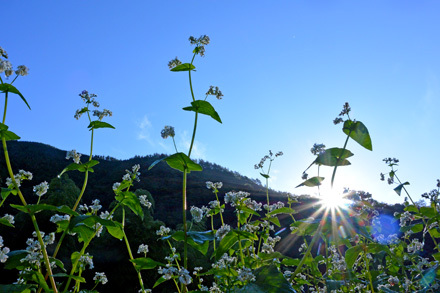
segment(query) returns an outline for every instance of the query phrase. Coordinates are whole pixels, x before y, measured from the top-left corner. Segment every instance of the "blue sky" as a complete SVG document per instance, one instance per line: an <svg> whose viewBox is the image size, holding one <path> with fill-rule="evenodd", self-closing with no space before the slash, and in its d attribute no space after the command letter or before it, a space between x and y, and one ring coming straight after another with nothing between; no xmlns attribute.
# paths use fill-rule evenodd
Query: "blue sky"
<svg viewBox="0 0 440 293"><path fill-rule="evenodd" d="M0 46L6 50L14 67L23 64L30 68L29 76L19 78L14 84L25 96L32 107L32 112L17 98L10 102L6 124L24 140L42 142L66 150L75 149L86 154L90 146L86 119L75 120L72 115L83 105L78 95L84 89L97 94L101 107L113 110L113 117L106 120L117 129L97 131L94 149L96 154L125 159L138 155L173 152L172 141L160 138L160 132L165 124L176 127L176 140L179 150L187 151L193 124L193 114L180 110L191 103L187 74L169 72L167 62L177 56L184 62L190 61L192 48L187 40L189 36L208 35L211 39L204 58L196 57L193 81L196 98L202 98L210 85L219 86L225 96L222 100L210 100L223 120L223 125L207 117L201 117L196 139L195 156L221 165L252 178L260 177L254 166L269 150L285 152L273 163L271 186L276 189L296 193L314 193L314 189L294 189L301 181L301 173L315 157L309 151L314 143L323 143L328 147L342 147L345 139L340 125L334 126L332 121L340 112L344 103L349 102L352 108L351 117L363 122L369 129L373 144L373 153L350 141L348 147L354 154L351 166L337 169L336 186L369 191L376 200L391 203L404 201L386 183L379 181L379 173L389 171L381 159L388 156L400 158L398 174L402 180L412 183L408 188L415 200L422 193L433 189L440 175L438 169L440 89L440 43L438 36L440 3L435 1L277 1L128 1L123 3L119 1L3 1ZM331 174L322 173L327 179L323 185L328 185Z"/></svg>

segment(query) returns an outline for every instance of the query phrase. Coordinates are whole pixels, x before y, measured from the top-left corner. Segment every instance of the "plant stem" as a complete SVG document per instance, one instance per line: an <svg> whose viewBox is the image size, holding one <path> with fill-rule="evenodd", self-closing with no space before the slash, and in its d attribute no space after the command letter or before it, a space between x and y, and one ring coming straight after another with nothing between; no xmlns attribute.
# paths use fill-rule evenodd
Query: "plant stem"
<svg viewBox="0 0 440 293"><path fill-rule="evenodd" d="M134 260L134 259L130 246L128 239L125 232L125 209L123 206L122 211L122 227L123 237L129 254L130 260ZM140 285L142 289L142 293L145 290L141 274L139 270L136 267L135 263L132 262L133 265L135 269L136 270Z"/></svg>
<svg viewBox="0 0 440 293"><path fill-rule="evenodd" d="M187 269L187 243L188 239L187 232L187 223L186 214L187 208L186 197L187 177L187 169L185 168L183 173L182 202L183 221L184 237L184 268ZM186 288L187 287L182 284L182 291L186 293Z"/></svg>
<svg viewBox="0 0 440 293"><path fill-rule="evenodd" d="M37 221L33 213L29 213L32 222L43 254L44 264L45 262L46 269L50 277L50 282L54 292L56 293L58 292L53 276L47 251L39 229ZM10 177L15 189L17 190L20 200L25 208L27 205L25 199L21 191L16 182L12 168L7 148L6 140L5 136L1 138L2 142L3 150L8 171ZM5 102L3 118L2 123L5 123L7 109L8 91L5 94Z"/></svg>
<svg viewBox="0 0 440 293"><path fill-rule="evenodd" d="M340 159L344 152L346 148L349 138L350 138L351 130L350 130L349 134L348 134L344 144L343 148L339 157L337 158L336 165L334 168L331 180L331 186L333 189L333 185L336 172Z"/></svg>
<svg viewBox="0 0 440 293"><path fill-rule="evenodd" d="M8 92L6 92L5 95L5 100L4 111L2 123L5 124L6 114L8 99Z"/></svg>

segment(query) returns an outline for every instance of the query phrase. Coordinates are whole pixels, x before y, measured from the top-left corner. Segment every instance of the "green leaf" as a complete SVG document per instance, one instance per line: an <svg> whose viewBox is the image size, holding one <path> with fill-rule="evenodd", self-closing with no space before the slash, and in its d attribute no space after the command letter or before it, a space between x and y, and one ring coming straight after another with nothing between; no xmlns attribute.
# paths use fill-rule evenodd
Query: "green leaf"
<svg viewBox="0 0 440 293"><path fill-rule="evenodd" d="M407 211L417 213L419 212L417 207L414 205L410 205L404 208L406 209L403 210Z"/></svg>
<svg viewBox="0 0 440 293"><path fill-rule="evenodd" d="M198 100L191 102L191 106L183 108L183 110L196 112L198 113L207 115L212 117L212 118L220 123L222 123L222 122L218 114L215 110L213 106L208 102L203 100Z"/></svg>
<svg viewBox="0 0 440 293"><path fill-rule="evenodd" d="M346 149L338 148L334 147L336 148L331 148L326 150L322 153L318 155L314 163L319 165L332 166L344 166L352 164L345 158L347 158L353 156L352 152Z"/></svg>
<svg viewBox="0 0 440 293"><path fill-rule="evenodd" d="M410 185L410 183L408 182L404 182L406 183L403 183L399 185L395 188L394 187L394 191L400 196L401 195L401 191L404 186L406 185Z"/></svg>
<svg viewBox="0 0 440 293"><path fill-rule="evenodd" d="M267 214L269 216L271 216L279 214L292 214L296 213L294 209L287 207L284 207L274 210Z"/></svg>
<svg viewBox="0 0 440 293"><path fill-rule="evenodd" d="M162 161L166 159L166 156L165 158L159 159L155 161L149 166L148 170L152 169L153 167Z"/></svg>
<svg viewBox="0 0 440 293"><path fill-rule="evenodd" d="M437 212L435 208L431 207L421 207L420 210L420 214L428 218L432 218L436 216L437 214Z"/></svg>
<svg viewBox="0 0 440 293"><path fill-rule="evenodd" d="M89 127L91 131L93 129L104 128L110 128L115 129L115 127L108 123L102 121L96 120L97 121L93 121L88 125L88 129Z"/></svg>
<svg viewBox="0 0 440 293"><path fill-rule="evenodd" d="M8 254L8 258L5 263L4 268L9 270L14 269L22 270L20 269L24 267L24 265L22 261L21 263L21 259L25 258L28 254L28 251L24 250L13 250L15 251L10 251Z"/></svg>
<svg viewBox="0 0 440 293"><path fill-rule="evenodd" d="M209 241L214 239L214 235L212 231L208 231L204 232L187 232L187 237L188 235L187 241L188 244L205 255L206 255L207 252L209 247ZM166 240L170 238L171 238L177 241L184 241L185 239L185 235L183 231L178 231L174 233L174 234L160 238L163 240Z"/></svg>
<svg viewBox="0 0 440 293"><path fill-rule="evenodd" d="M80 242L84 241L86 243L90 241L95 235L96 232L95 229L84 224L79 224L81 225L77 225L71 229L72 232L77 233L79 234L79 238L78 241Z"/></svg>
<svg viewBox="0 0 440 293"><path fill-rule="evenodd" d="M43 288L44 292L51 292L42 273L38 271L31 271L32 277L31 277L33 281L37 283L39 286Z"/></svg>
<svg viewBox="0 0 440 293"><path fill-rule="evenodd" d="M75 216L79 215L78 213L74 211L69 207L64 205L62 206L56 206L45 204L29 204L25 206L12 204L10 206L23 212L33 214L37 213L41 211L46 210L54 211L58 212Z"/></svg>
<svg viewBox="0 0 440 293"><path fill-rule="evenodd" d="M372 144L370 136L368 130L364 124L362 122L358 121L355 122L351 120L346 120L343 127L343 132L348 135L354 140L360 144L360 145L369 150L372 151Z"/></svg>
<svg viewBox="0 0 440 293"><path fill-rule="evenodd" d="M181 64L171 69L170 71L176 72L185 71L191 71L195 69L195 66L189 63L183 63L185 64Z"/></svg>
<svg viewBox="0 0 440 293"><path fill-rule="evenodd" d="M201 244L207 241L211 241L215 239L215 233L211 231L207 231L195 232L189 231L191 232L187 232L187 235L195 242Z"/></svg>
<svg viewBox="0 0 440 293"><path fill-rule="evenodd" d="M216 254L216 258L218 259L232 247L238 240L237 234L235 234L231 231L230 231L221 239L218 247L214 253Z"/></svg>
<svg viewBox="0 0 440 293"><path fill-rule="evenodd" d="M258 236L257 236L254 234L246 231L238 230L231 230L233 234L237 234L236 235L241 237L241 240L246 239L256 241L258 241Z"/></svg>
<svg viewBox="0 0 440 293"><path fill-rule="evenodd" d="M124 205L128 207L138 216L142 219L144 218L144 215L142 207L138 197L132 192L128 191L124 191L126 192L120 192L115 198Z"/></svg>
<svg viewBox="0 0 440 293"><path fill-rule="evenodd" d="M164 282L168 280L166 279L162 276L155 282L154 286L153 284L153 288L154 288Z"/></svg>
<svg viewBox="0 0 440 293"><path fill-rule="evenodd" d="M165 267L166 265L162 263L156 261L150 258L145 258L138 258L131 260L130 261L135 264L137 270L144 270L156 268L157 266L161 266Z"/></svg>
<svg viewBox="0 0 440 293"><path fill-rule="evenodd" d="M14 189L5 188L1 188L1 196L3 200L5 200L13 190Z"/></svg>
<svg viewBox="0 0 440 293"><path fill-rule="evenodd" d="M340 280L334 280L326 279L326 285L328 292L340 290L339 289L346 284L346 281Z"/></svg>
<svg viewBox="0 0 440 293"><path fill-rule="evenodd" d="M267 179L271 178L270 177L270 176L266 174L260 173L260 175Z"/></svg>
<svg viewBox="0 0 440 293"><path fill-rule="evenodd" d="M15 140L21 139L20 138L20 137L14 133L10 131L7 130L9 127L6 125L2 123L0 123L0 137L4 137L6 141Z"/></svg>
<svg viewBox="0 0 440 293"><path fill-rule="evenodd" d="M362 245L358 245L350 248L345 252L345 259L347 266L347 268L352 268L360 252L364 250L364 248Z"/></svg>
<svg viewBox="0 0 440 293"><path fill-rule="evenodd" d="M279 271L275 265L270 265L268 266L264 266L258 269L253 272L256 278L255 282L251 282L242 288L236 291L237 292L269 293L290 292L294 293L295 291L290 284L286 279L283 274Z"/></svg>
<svg viewBox="0 0 440 293"><path fill-rule="evenodd" d="M65 277L69 278L69 277L76 281L81 283L85 283L86 282L85 278L81 277L82 276L71 275L64 273L59 273L52 275L55 277Z"/></svg>
<svg viewBox="0 0 440 293"><path fill-rule="evenodd" d="M321 182L326 178L322 177L313 177L309 179L300 184L301 185L296 186L296 188L303 186L313 187L321 185Z"/></svg>
<svg viewBox="0 0 440 293"><path fill-rule="evenodd" d="M172 155L164 159L171 168L176 169L182 172L185 170L189 173L191 172L189 171L202 171L203 169L200 165L192 161L186 154L180 152Z"/></svg>
<svg viewBox="0 0 440 293"><path fill-rule="evenodd" d="M14 224L13 226L8 220L4 218L0 218L0 224L10 227L14 228Z"/></svg>
<svg viewBox="0 0 440 293"><path fill-rule="evenodd" d="M88 172L93 172L95 171L91 168L99 163L100 162L96 160L91 160L84 163L79 164L75 163L72 163L67 166L58 176L59 177L63 174L68 171L79 170L77 171L83 172L90 171Z"/></svg>
<svg viewBox="0 0 440 293"><path fill-rule="evenodd" d="M106 226L108 232L114 237L120 240L124 239L123 238L124 232L123 234L122 225L118 222L114 222L115 226Z"/></svg>
<svg viewBox="0 0 440 293"><path fill-rule="evenodd" d="M0 91L4 93L8 92L13 93L14 93L20 96L21 98L25 103L28 107L30 109L31 109L28 103L24 97L18 90L18 89L13 86L13 85L5 83L1 84L0 85Z"/></svg>
<svg viewBox="0 0 440 293"><path fill-rule="evenodd" d="M31 292L29 288L33 287L31 286L33 285L25 284L14 284L4 285L0 284L0 292L7 293L29 293Z"/></svg>
<svg viewBox="0 0 440 293"><path fill-rule="evenodd" d="M274 224L279 227L281 226L279 219L276 217L271 217L267 219Z"/></svg>

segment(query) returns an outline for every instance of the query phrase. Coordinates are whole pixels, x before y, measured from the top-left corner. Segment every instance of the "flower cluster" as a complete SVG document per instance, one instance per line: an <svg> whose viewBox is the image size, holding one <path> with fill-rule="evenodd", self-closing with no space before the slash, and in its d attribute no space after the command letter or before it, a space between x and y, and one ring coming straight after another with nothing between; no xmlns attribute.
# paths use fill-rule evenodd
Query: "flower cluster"
<svg viewBox="0 0 440 293"><path fill-rule="evenodd" d="M144 254L146 257L146 255L149 251L149 249L148 245L144 244L140 244L140 245L137 252L139 254Z"/></svg>
<svg viewBox="0 0 440 293"><path fill-rule="evenodd" d="M18 170L20 171L18 173L14 175L14 180L18 188L19 187L20 187L23 180L32 180L33 176L34 175L30 172L22 170ZM14 184L12 179L8 177L6 180L6 184L10 189L14 188Z"/></svg>
<svg viewBox="0 0 440 293"><path fill-rule="evenodd" d="M175 134L174 127L170 126L165 126L163 130L161 132L161 137L164 139L169 138L167 137L171 137L174 138Z"/></svg>
<svg viewBox="0 0 440 293"><path fill-rule="evenodd" d="M166 236L170 233L171 229L164 226L160 226L160 229L156 231L156 234L160 236Z"/></svg>
<svg viewBox="0 0 440 293"><path fill-rule="evenodd" d="M94 277L93 280L97 283L105 284L109 281L108 280L104 272L100 273L101 272L96 272Z"/></svg>
<svg viewBox="0 0 440 293"><path fill-rule="evenodd" d="M257 169L262 169L266 160L270 160L272 162L274 159L274 155L272 151L270 149L269 151L269 155L266 155L261 159L259 163L254 165L254 168ZM284 152L280 151L275 154L275 158L283 155L283 153Z"/></svg>
<svg viewBox="0 0 440 293"><path fill-rule="evenodd" d="M189 37L189 40L192 45L196 45L196 48L194 49L194 53L199 54L203 57L205 52L205 45L207 45L210 43L210 39L207 35L203 35L198 38L196 38L192 36Z"/></svg>
<svg viewBox="0 0 440 293"><path fill-rule="evenodd" d="M311 149L312 150L310 150L313 155L319 155L325 152L325 147L327 147L323 144L319 144L315 143Z"/></svg>
<svg viewBox="0 0 440 293"><path fill-rule="evenodd" d="M141 204L142 205L148 208L151 208L152 204L149 200L148 202L147 195L140 195L139 198L139 200Z"/></svg>
<svg viewBox="0 0 440 293"><path fill-rule="evenodd" d="M207 181L206 184L207 189L212 189L213 191L213 193L218 192L218 189L222 188L223 184L222 182L218 182L214 183L210 181Z"/></svg>
<svg viewBox="0 0 440 293"><path fill-rule="evenodd" d="M13 74L14 72L12 65L7 59L8 59L8 55L6 51L1 47L0 48L0 59L0 73L4 73L7 78ZM29 69L25 66L23 65L19 65L15 71L15 73L17 76L24 76L28 75L28 73ZM1 59L4 58L5 60Z"/></svg>
<svg viewBox="0 0 440 293"><path fill-rule="evenodd" d="M7 255L10 251L11 250L7 247L3 247L4 245L2 236L0 236L0 263L5 263L8 258L8 255ZM1 50L1 46L0 48Z"/></svg>
<svg viewBox="0 0 440 293"><path fill-rule="evenodd" d="M99 119L100 121L105 117L110 116L110 117L112 116L112 112L111 111L107 109L103 109L103 111L95 110L93 112L93 116L94 116L98 117L98 121Z"/></svg>
<svg viewBox="0 0 440 293"><path fill-rule="evenodd" d="M222 99L223 95L221 91L220 92L219 87L215 86L215 87L211 85L209 89L206 93L206 96L211 95L215 96L218 100Z"/></svg>
<svg viewBox="0 0 440 293"><path fill-rule="evenodd" d="M48 182L45 181L41 183L40 184L33 187L33 191L37 194L36 195L40 197L47 193L49 186Z"/></svg>
<svg viewBox="0 0 440 293"><path fill-rule="evenodd" d="M181 65L182 63L178 58L177 56L176 58L171 60L170 62L169 60L168 66L170 70L176 67L177 66Z"/></svg>
<svg viewBox="0 0 440 293"><path fill-rule="evenodd" d="M10 224L13 225L15 223L14 216L9 214L6 214L1 218L4 219Z"/></svg>
<svg viewBox="0 0 440 293"><path fill-rule="evenodd" d="M74 163L79 164L80 162L80 160L81 154L77 153L77 151L75 150L70 150L72 151L68 151L66 155L65 159L68 160L71 158L73 159Z"/></svg>

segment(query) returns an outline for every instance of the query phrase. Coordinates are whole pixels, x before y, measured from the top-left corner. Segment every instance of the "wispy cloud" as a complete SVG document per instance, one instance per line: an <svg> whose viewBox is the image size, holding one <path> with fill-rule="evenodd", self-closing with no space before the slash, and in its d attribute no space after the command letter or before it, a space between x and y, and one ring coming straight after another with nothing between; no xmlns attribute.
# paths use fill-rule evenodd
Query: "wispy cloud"
<svg viewBox="0 0 440 293"><path fill-rule="evenodd" d="M202 144L196 140L193 145L191 156L193 158L202 159L206 159L206 147ZM179 151L183 151L187 152L189 149L191 141L191 138L187 131L184 131L181 135L178 143Z"/></svg>
<svg viewBox="0 0 440 293"><path fill-rule="evenodd" d="M137 139L139 140L143 140L147 141L150 145L155 145L154 141L151 138L150 131L151 133L152 125L147 115L144 115L142 119L137 123L138 128Z"/></svg>

